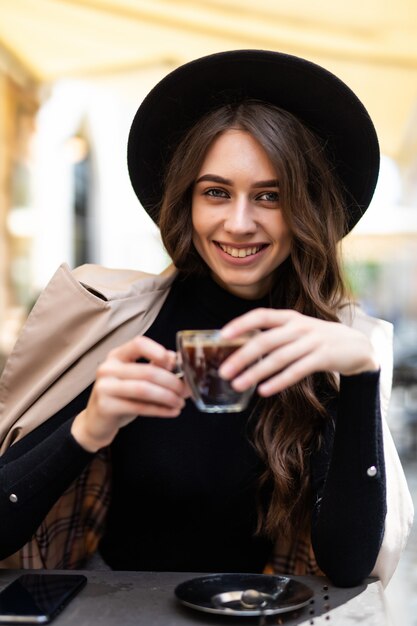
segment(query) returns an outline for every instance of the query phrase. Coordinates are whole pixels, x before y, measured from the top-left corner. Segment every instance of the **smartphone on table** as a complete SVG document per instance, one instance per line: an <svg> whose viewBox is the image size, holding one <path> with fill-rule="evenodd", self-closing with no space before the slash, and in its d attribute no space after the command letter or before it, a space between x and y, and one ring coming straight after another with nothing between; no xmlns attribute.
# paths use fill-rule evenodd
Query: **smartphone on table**
<svg viewBox="0 0 417 626"><path fill-rule="evenodd" d="M0 624L45 624L50 622L86 584L87 580L85 576L77 574L57 574L29 573L20 576L0 591Z"/></svg>

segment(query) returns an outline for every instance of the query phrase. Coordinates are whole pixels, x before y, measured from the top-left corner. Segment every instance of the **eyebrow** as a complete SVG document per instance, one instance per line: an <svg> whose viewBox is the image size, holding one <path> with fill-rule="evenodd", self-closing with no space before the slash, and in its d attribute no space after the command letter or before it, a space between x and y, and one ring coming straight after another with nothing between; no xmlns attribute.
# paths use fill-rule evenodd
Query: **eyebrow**
<svg viewBox="0 0 417 626"><path fill-rule="evenodd" d="M210 182L214 182L231 186L233 184L231 180L222 177L214 174L205 174L198 179L196 180L196 184L207 181Z"/></svg>
<svg viewBox="0 0 417 626"><path fill-rule="evenodd" d="M233 186L233 181L214 174L205 174L196 180L195 184L202 182L208 181L209 182L213 182L230 186ZM271 187L275 187L279 188L279 181L276 179L270 179L272 180L258 181L252 186L255 188Z"/></svg>

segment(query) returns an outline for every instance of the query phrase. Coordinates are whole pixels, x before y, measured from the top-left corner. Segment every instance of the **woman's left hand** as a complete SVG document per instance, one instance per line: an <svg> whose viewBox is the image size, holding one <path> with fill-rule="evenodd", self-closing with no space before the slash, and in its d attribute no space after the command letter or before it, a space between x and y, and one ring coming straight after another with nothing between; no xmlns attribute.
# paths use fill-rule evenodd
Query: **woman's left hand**
<svg viewBox="0 0 417 626"><path fill-rule="evenodd" d="M244 390L253 385L258 385L258 393L262 396L268 397L289 387L312 373L321 371L336 372L348 376L368 371L377 371L380 366L371 343L366 335L357 330L337 322L326 321L307 316L292 310L283 310L259 308L241 316L226 325L222 330L222 335L226 338L234 338L249 330L260 329L264 331L250 340L241 348L232 354L223 364L220 369L221 376L231 381L236 390Z"/></svg>

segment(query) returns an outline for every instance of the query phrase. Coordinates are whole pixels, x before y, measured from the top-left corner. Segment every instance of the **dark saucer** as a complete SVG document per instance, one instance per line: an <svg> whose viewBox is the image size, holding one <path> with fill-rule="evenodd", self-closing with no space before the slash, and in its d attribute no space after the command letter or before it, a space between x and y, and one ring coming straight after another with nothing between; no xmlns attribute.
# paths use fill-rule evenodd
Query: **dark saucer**
<svg viewBox="0 0 417 626"><path fill-rule="evenodd" d="M182 604L201 611L218 614L248 616L271 615L292 611L306 606L314 595L313 590L306 585L287 576L281 576L257 574L212 574L184 581L175 588L175 595Z"/></svg>

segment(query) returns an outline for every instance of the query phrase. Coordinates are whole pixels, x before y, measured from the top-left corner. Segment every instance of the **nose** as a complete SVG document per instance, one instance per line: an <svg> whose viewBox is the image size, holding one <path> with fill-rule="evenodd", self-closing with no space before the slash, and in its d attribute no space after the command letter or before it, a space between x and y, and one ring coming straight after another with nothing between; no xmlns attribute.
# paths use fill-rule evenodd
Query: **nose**
<svg viewBox="0 0 417 626"><path fill-rule="evenodd" d="M226 231L235 234L250 234L256 231L257 226L255 219L252 205L247 197L238 197L229 205L227 214L224 223L224 227Z"/></svg>

